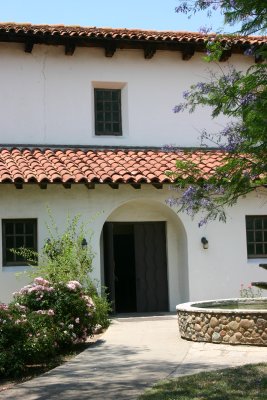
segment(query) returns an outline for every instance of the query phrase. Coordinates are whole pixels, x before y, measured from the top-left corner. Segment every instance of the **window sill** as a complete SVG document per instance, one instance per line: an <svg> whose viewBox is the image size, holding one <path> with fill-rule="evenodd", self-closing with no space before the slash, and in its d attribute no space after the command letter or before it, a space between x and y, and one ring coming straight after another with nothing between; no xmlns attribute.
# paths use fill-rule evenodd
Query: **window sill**
<svg viewBox="0 0 267 400"><path fill-rule="evenodd" d="M114 138L125 139L125 135L118 135L108 134L110 135L101 134L97 135L99 134L93 134L93 137L96 138Z"/></svg>
<svg viewBox="0 0 267 400"><path fill-rule="evenodd" d="M267 259L266 257L264 258L253 258L247 259L248 264L262 264L267 263Z"/></svg>
<svg viewBox="0 0 267 400"><path fill-rule="evenodd" d="M2 266L2 271L5 272L21 272L23 270L29 270L31 267L28 265L22 265L20 266Z"/></svg>

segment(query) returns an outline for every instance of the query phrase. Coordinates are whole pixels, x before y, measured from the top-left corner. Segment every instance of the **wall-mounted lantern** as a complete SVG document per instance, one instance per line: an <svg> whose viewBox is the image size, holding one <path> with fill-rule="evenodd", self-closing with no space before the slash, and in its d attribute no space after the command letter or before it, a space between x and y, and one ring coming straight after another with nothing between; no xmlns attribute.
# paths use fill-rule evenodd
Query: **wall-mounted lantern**
<svg viewBox="0 0 267 400"><path fill-rule="evenodd" d="M205 238L207 237L202 237L201 240L202 246L203 244L203 249L208 249L209 245L209 243L207 239Z"/></svg>
<svg viewBox="0 0 267 400"><path fill-rule="evenodd" d="M88 245L88 244L85 238L84 237L81 243L81 246L83 250L86 250Z"/></svg>

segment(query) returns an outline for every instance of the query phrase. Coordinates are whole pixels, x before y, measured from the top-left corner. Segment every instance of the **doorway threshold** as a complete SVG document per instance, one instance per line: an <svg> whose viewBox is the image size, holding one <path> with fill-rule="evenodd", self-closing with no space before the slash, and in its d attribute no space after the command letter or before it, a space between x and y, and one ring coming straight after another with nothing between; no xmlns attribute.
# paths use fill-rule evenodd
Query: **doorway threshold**
<svg viewBox="0 0 267 400"><path fill-rule="evenodd" d="M126 322L131 322L131 321L135 322L149 320L147 321L160 320L165 320L174 319L177 317L177 313L175 311L173 312L154 312L140 313L136 312L128 313L118 313L111 316L110 315L111 320L120 320L121 322L125 321Z"/></svg>

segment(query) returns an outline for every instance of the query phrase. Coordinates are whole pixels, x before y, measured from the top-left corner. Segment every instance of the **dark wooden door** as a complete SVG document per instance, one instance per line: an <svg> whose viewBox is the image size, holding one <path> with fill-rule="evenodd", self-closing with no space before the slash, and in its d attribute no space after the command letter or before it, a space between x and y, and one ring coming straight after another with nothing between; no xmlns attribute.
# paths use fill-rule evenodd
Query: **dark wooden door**
<svg viewBox="0 0 267 400"><path fill-rule="evenodd" d="M166 250L166 245L165 222L146 222L142 223L134 223L135 247L136 284L137 312L168 311L168 290L167 273Z"/></svg>
<svg viewBox="0 0 267 400"><path fill-rule="evenodd" d="M113 233L117 231L118 226L124 223L115 223L106 223L104 226L104 254L105 286L108 288L109 298L113 305L113 312L120 312L123 308L123 312L149 312L168 311L168 287L167 274L166 245L165 222L144 222L126 223L132 227L132 240L126 245L133 246L126 249L123 239L120 243L120 236ZM123 259L123 273L118 271L118 267L125 252L128 251L129 263ZM118 286L129 284L134 279L135 281L129 287L135 291L135 297L132 293L132 290L126 290ZM126 295L130 296L134 303L128 301ZM130 267L133 262L134 273ZM127 304L131 304L126 310ZM120 299L123 294L124 299Z"/></svg>

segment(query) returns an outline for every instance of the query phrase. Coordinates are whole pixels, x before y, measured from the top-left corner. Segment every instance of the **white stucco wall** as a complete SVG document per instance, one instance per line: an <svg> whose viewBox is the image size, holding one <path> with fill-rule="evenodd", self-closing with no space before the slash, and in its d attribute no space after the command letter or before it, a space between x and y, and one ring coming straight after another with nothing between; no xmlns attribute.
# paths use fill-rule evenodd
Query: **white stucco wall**
<svg viewBox="0 0 267 400"><path fill-rule="evenodd" d="M65 56L63 46L34 45L32 53L25 53L22 44L10 44L0 43L0 84L1 88L0 99L1 118L0 125L0 144L44 144L142 146L161 146L165 144L174 144L180 146L199 146L198 138L202 128L219 130L222 119L212 123L207 110L200 109L190 115L186 113L176 114L172 112L173 107L181 101L183 91L187 90L193 82L203 81L208 75L208 70L212 68L218 71L222 68L227 69L229 63L220 63L216 67L202 61L203 54L196 53L190 61L182 61L180 52L158 51L151 60L145 60L142 50L117 50L112 58L105 57L103 49L91 48L77 48L73 56ZM123 137L95 137L94 132L94 104L93 87L113 87L122 87L122 113ZM233 55L228 61L245 70L253 62L253 58Z"/></svg>
<svg viewBox="0 0 267 400"><path fill-rule="evenodd" d="M12 185L0 185L0 218L38 218L38 244L39 250L49 235L45 224L48 219L46 209L48 205L60 230L64 228L67 215L76 215L80 212L83 221L88 222L93 231L92 244L95 253L93 277L103 284L103 269L101 265L102 256L100 249L102 227L105 221L166 221L167 229L167 254L170 309L174 310L177 303L191 300L238 296L241 283L248 284L252 281L266 280L266 272L257 266L260 260L247 260L246 249L245 215L267 214L267 206L265 200L266 195L258 196L254 194L240 200L238 205L229 210L227 223L211 223L204 228L198 228L198 219L193 221L185 214L177 214L164 203L169 194L168 188L158 190L148 185L143 185L139 191L127 185L121 185L117 191L105 185L99 185L93 190L88 190L84 185L73 185L71 189L65 189L60 185L48 185L47 190L41 190L35 185L25 185L22 190L18 190ZM16 279L15 272L23 271L25 267L0 267L0 301L6 302L10 300L12 292L20 288L24 282ZM203 250L201 243L201 236L206 236L209 241L209 249ZM0 254L2 254L2 242L0 238Z"/></svg>

